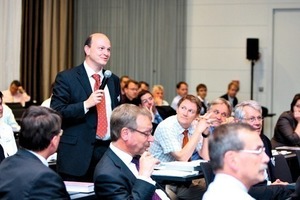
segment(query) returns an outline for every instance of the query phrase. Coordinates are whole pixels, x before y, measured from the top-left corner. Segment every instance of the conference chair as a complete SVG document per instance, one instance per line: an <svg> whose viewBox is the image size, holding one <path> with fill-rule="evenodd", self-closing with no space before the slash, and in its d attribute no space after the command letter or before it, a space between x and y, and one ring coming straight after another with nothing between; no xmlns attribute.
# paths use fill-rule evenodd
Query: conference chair
<svg viewBox="0 0 300 200"><path fill-rule="evenodd" d="M214 173L211 165L210 162L202 162L200 166L201 166L204 177L206 183L206 187L207 189L209 185L212 181L213 182L215 175Z"/></svg>
<svg viewBox="0 0 300 200"><path fill-rule="evenodd" d="M288 164L284 155L279 154L274 156L275 160L275 165L273 170L273 174L276 179L281 179L279 180L287 182L292 184L293 180L289 165Z"/></svg>

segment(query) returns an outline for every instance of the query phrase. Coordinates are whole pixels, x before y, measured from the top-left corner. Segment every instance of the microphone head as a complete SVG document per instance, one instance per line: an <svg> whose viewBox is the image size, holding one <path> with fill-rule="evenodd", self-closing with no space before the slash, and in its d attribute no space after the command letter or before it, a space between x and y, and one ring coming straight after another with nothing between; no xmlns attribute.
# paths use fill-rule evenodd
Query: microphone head
<svg viewBox="0 0 300 200"><path fill-rule="evenodd" d="M104 73L104 77L106 78L110 78L112 74L113 73L109 70L106 70Z"/></svg>

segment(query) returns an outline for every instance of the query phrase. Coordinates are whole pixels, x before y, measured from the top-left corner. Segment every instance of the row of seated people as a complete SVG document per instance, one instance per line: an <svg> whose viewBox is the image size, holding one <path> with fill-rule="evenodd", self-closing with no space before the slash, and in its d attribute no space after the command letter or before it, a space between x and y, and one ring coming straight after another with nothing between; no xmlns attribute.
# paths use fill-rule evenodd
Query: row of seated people
<svg viewBox="0 0 300 200"><path fill-rule="evenodd" d="M150 147L150 151L154 157L160 161L170 161L175 160L186 161L190 159L198 159L200 158L209 159L207 145L207 140L208 136L213 130L207 127L216 127L223 123L235 120L247 122L256 129L255 130L262 139L265 147L268 147L266 151L269 156L270 146L265 140L266 136L260 135L262 125L256 122L262 122L261 108L252 101L241 103L239 108L237 105L235 116L240 116L240 118L233 119L229 118L231 111L231 106L225 99L218 99L212 102L207 115L203 116L202 118L198 118L201 107L198 99L192 95L188 95L182 99L178 105L177 116L170 117L162 122L161 122L152 138L151 133L142 132L140 133L146 134L147 142L143 144L147 146L142 148L149 148L150 142L153 142ZM104 195L113 195L108 191L108 187L102 188L108 184L104 182L110 180L113 178L111 177L106 177L108 173L114 175L117 173L109 173L105 170L109 169L114 170L103 163L108 163L103 161L102 160L95 172L95 190L100 197L108 197ZM205 184L202 180L197 183L197 185L187 189L186 186L173 186L171 185L167 188L181 198L186 199L200 198L205 190ZM269 187L266 180L264 185L257 187L259 188L263 187L264 189L255 190L254 194L259 196L268 194L271 195L284 195L288 196L291 192L283 186L286 184L276 179L275 184L280 186ZM171 136L178 133L178 129L184 130L188 130L189 140L186 145L182 147L182 138L174 137ZM119 112L124 111L128 112L138 108L134 106L129 109L125 109L123 108L129 104L123 104L125 106L113 112ZM272 180L270 175L266 175L265 178ZM145 119L141 122L137 125L139 126L144 123ZM147 171L147 177L152 174ZM112 147L113 152L119 152L116 150ZM149 119L152 119L153 115L149 115ZM153 160L153 164L158 162L157 160ZM154 169L150 164L150 171ZM123 146L118 146L116 141L116 146L120 148ZM270 189L273 192L265 192ZM150 155L145 155L145 159ZM253 191L253 186L249 192ZM145 149L141 149L140 151L146 150ZM167 151L169 153L163 153ZM148 124L148 126L153 126ZM134 128L134 130L139 130ZM172 195L172 193L167 195ZM141 154L142 152L137 153Z"/></svg>

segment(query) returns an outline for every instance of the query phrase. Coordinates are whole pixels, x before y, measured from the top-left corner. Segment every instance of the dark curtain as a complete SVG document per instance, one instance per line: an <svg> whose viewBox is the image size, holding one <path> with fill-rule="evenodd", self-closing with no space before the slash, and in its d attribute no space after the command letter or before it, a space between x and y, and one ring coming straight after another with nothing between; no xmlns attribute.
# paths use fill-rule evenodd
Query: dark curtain
<svg viewBox="0 0 300 200"><path fill-rule="evenodd" d="M43 59L42 54L42 48L43 40L42 42L43 24L43 0L23 0L22 9L22 19L21 48L20 71L20 79L23 85L27 92L31 97L31 101L37 101L37 103L41 102L42 86L42 76L41 78L42 70L42 63Z"/></svg>

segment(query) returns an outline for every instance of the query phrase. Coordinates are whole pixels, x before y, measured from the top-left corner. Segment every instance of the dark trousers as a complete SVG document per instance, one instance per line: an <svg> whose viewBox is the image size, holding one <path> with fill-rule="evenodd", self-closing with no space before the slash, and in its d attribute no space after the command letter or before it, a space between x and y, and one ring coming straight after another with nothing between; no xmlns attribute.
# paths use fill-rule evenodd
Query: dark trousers
<svg viewBox="0 0 300 200"><path fill-rule="evenodd" d="M93 177L95 169L96 166L108 148L111 141L106 141L96 140L96 142L94 144L94 148L92 158L88 169L85 175L83 176L73 176L68 174L60 173L60 175L63 179L65 181L70 181L89 182L93 182Z"/></svg>

